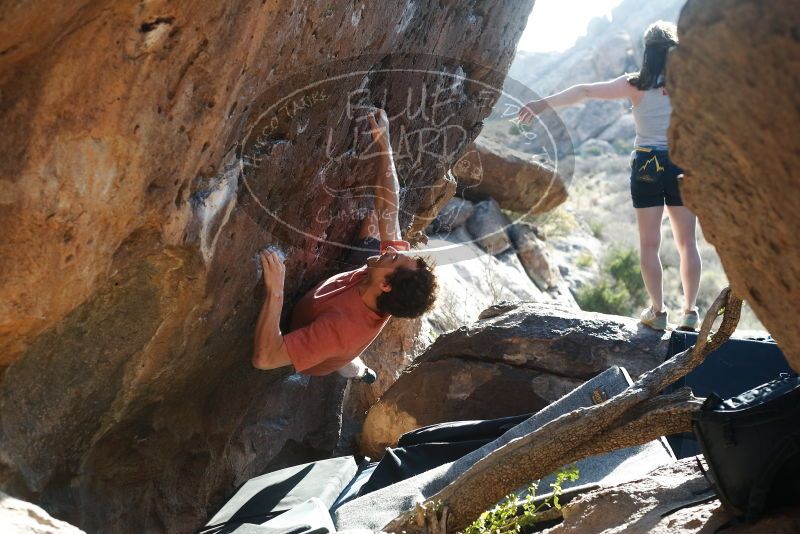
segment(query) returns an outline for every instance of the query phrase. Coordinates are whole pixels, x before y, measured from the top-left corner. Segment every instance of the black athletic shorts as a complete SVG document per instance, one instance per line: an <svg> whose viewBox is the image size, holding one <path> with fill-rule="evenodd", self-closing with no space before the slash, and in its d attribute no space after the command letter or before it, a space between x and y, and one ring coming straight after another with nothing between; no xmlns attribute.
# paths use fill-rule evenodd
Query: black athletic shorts
<svg viewBox="0 0 800 534"><path fill-rule="evenodd" d="M357 269L365 265L368 257L380 254L380 240L373 237L367 237L356 241L348 251L345 257L343 266L345 270L352 270Z"/></svg>
<svg viewBox="0 0 800 534"><path fill-rule="evenodd" d="M667 151L641 147L635 149L631 157L631 170L630 185L632 201L635 208L643 208L661 206L665 204L669 206L682 206L683 204L680 193L678 176L684 172L670 161Z"/></svg>

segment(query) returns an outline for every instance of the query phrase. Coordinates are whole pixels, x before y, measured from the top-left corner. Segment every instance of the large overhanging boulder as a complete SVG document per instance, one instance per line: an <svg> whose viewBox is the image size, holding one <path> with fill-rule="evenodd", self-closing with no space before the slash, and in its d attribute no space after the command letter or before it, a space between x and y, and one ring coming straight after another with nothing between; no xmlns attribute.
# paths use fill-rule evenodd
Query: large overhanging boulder
<svg viewBox="0 0 800 534"><path fill-rule="evenodd" d="M0 45L0 165L3 171L0 192L0 364L5 370L0 391L0 481L5 488L47 506L48 511L89 531L189 531L206 520L208 511L245 480L270 468L330 453L337 442L344 385L342 379L290 376L289 371L257 372L250 365L253 326L264 294L253 260L257 249L273 242L288 251L286 301L290 306L303 291L335 271L369 201L361 194L374 175L358 155L368 153L358 106L383 105L391 117L403 198L402 228L424 228L453 185L445 174L478 133L496 98L486 88L500 88L533 2L480 3L466 2L254 2L207 0L179 3L98 0L73 4L38 0L4 6Z"/></svg>
<svg viewBox="0 0 800 534"><path fill-rule="evenodd" d="M494 198L502 208L523 213L531 212L537 214L550 211L567 200L567 192L565 180L554 168L539 161L534 156L513 149L485 137L478 137L452 170L464 195L475 200Z"/></svg>
<svg viewBox="0 0 800 534"><path fill-rule="evenodd" d="M796 74L800 53L800 11L795 1L722 0L716 1L688 0L679 21L680 46L670 54L668 85L673 105L670 138L672 156L686 172L681 188L686 204L698 215L705 236L716 248L734 290L748 301L759 319L778 342L791 366L800 372L800 331L797 327L800 305L800 196L797 189L800 164L800 136L796 135L800 117L800 77Z"/></svg>
<svg viewBox="0 0 800 534"><path fill-rule="evenodd" d="M360 442L362 454L372 457L382 456L385 447L394 445L401 434L419 427L440 422L499 417L534 412L563 396L586 380L614 365L625 367L634 378L661 363L667 355L667 342L663 334L643 326L633 319L581 311L552 304L526 302L501 304L485 310L479 321L439 337L400 377L368 412Z"/></svg>

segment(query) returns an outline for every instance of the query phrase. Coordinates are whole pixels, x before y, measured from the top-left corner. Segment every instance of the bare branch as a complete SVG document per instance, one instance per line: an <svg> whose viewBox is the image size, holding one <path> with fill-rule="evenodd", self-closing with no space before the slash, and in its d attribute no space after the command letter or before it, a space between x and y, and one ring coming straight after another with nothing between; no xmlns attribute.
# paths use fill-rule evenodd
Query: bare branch
<svg viewBox="0 0 800 534"><path fill-rule="evenodd" d="M648 442L663 435L690 429L691 413L700 406L685 390L652 399L657 393L687 374L703 361L705 357L728 339L738 322L742 302L726 288L710 308L703 322L697 345L682 352L641 377L625 391L598 405L577 409L550 422L528 435L510 442L479 461L452 483L430 498L426 503L440 502L449 506L450 530L463 528L483 511L490 507L516 488L528 482L545 476L561 466L586 457ZM383 528L388 532L425 532L418 528L413 511L402 514ZM723 310L725 315L718 333L709 336L714 320Z"/></svg>

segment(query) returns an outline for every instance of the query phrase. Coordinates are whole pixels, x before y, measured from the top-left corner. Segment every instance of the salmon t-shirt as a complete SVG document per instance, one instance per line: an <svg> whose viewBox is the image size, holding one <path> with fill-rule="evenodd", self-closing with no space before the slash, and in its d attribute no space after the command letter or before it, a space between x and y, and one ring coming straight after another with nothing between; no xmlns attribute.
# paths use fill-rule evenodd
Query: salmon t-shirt
<svg viewBox="0 0 800 534"><path fill-rule="evenodd" d="M357 287L367 275L367 266L358 269L338 274L322 282L312 289L298 302L293 311L291 325L292 331L283 337L291 361L296 371L305 374L315 376L330 374L351 361L367 348L384 327L390 316L384 316L370 309L363 301Z"/></svg>

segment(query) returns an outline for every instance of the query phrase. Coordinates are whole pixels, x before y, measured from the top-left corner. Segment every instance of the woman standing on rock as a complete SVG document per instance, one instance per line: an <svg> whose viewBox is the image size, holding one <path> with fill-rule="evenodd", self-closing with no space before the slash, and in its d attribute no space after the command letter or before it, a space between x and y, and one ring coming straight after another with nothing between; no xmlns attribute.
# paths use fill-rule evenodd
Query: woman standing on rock
<svg viewBox="0 0 800 534"><path fill-rule="evenodd" d="M649 26L644 35L644 57L640 72L621 76L613 80L597 83L576 85L540 100L529 102L520 112L519 117L522 123L530 123L534 117L547 109L572 105L588 99L630 99L636 130L635 149L631 159L631 194L639 228L641 273L652 304L640 314L641 323L661 331L667 327L667 312L664 308L662 281L662 266L659 255L661 239L661 224L665 204L680 257L680 269L684 298L684 306L679 328L695 330L698 322L696 303L701 271L701 261L696 242L696 216L683 205L678 186L678 177L682 172L668 157L667 133L671 112L670 101L665 86L667 52L678 43L675 24L659 21Z"/></svg>

